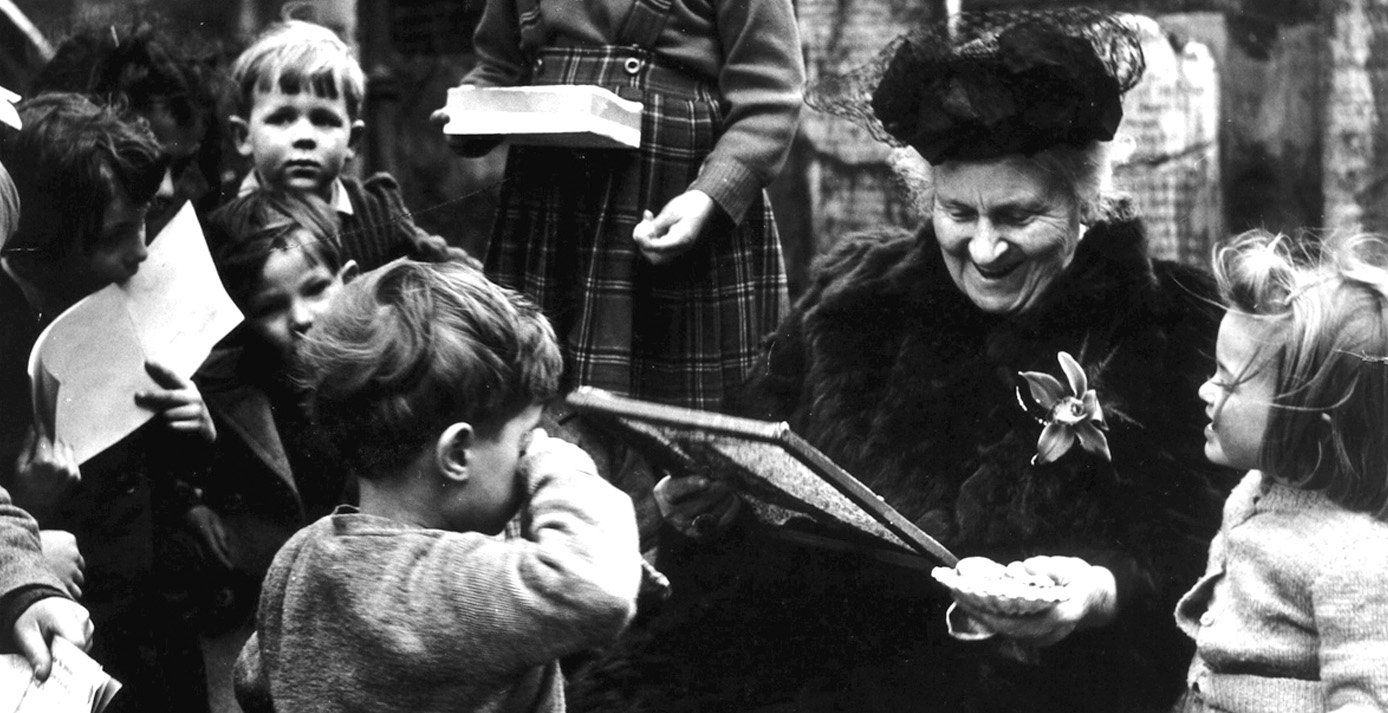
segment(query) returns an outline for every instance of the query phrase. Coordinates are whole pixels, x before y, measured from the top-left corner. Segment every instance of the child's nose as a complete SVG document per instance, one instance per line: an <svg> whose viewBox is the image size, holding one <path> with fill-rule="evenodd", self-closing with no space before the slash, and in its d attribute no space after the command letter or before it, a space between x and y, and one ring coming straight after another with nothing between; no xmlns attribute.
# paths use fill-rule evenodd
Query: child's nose
<svg viewBox="0 0 1388 713"><path fill-rule="evenodd" d="M313 320L313 312L306 304L300 303L296 303L291 307L290 314L291 329L297 333L304 333L312 326Z"/></svg>

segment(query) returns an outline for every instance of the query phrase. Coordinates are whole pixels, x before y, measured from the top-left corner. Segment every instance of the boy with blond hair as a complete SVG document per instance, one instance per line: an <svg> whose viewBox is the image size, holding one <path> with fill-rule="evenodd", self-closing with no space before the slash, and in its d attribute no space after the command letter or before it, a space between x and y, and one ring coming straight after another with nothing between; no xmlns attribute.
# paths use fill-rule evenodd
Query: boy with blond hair
<svg viewBox="0 0 1388 713"><path fill-rule="evenodd" d="M237 661L237 696L248 710L339 711L563 711L564 701L558 658L614 640L633 616L642 567L630 498L602 480L586 453L537 429L543 403L556 393L562 360L552 329L533 304L489 282L476 268L455 262L431 264L400 260L346 284L306 335L299 351L312 416L360 478L360 509L344 506L295 535L277 554L264 583L256 632Z"/></svg>
<svg viewBox="0 0 1388 713"><path fill-rule="evenodd" d="M363 270L373 269L397 257L410 256L425 259L465 258L467 253L418 228L404 203L398 183L387 173L377 173L363 181L342 174L347 163L354 157L366 125L360 117L365 94L364 73L349 47L328 28L304 21L291 20L273 25L237 58L232 69L236 114L229 118L238 152L251 160L252 169L240 187L242 195L258 189L310 193L332 205L340 219L340 247L344 260L355 260Z"/></svg>

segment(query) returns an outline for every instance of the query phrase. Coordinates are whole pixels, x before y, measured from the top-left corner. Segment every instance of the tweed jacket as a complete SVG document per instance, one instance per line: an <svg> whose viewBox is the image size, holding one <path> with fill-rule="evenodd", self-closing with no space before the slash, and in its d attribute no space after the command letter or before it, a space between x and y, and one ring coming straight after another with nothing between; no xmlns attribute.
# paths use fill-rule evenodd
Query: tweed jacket
<svg viewBox="0 0 1388 713"><path fill-rule="evenodd" d="M1170 622L1170 607L1199 572L1232 476L1204 459L1199 384L1210 371L1218 319L1211 280L1196 270L1148 259L1142 226L1125 203L1113 203L1082 239L1074 258L1037 305L1015 318L979 311L951 280L929 225L917 234L881 232L849 237L819 263L807 292L773 337L738 411L756 417L788 421L796 431L961 556L984 555L1005 562L1037 554L1072 555L1111 569L1118 584L1117 618L1104 628L1076 632L1025 666L1000 657L986 644L956 642L942 630L947 595L920 570L899 571L854 555L835 555L777 543L755 522L714 543L673 543L663 551L662 568L689 603L685 614L697 623L698 666L709 677L710 661L729 661L724 690L854 710L1162 710L1177 696L1191 648ZM1076 447L1052 463L1033 465L1041 427L1019 371L1041 371L1063 378L1056 357L1066 350L1081 363L1107 417L1112 462ZM726 648L711 642L726 632Z"/></svg>

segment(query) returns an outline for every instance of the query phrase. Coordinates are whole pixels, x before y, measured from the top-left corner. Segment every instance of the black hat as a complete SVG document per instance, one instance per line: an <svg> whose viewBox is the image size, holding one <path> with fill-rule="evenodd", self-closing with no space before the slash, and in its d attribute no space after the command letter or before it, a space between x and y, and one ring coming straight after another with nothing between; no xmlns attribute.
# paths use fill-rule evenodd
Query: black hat
<svg viewBox="0 0 1388 713"><path fill-rule="evenodd" d="M966 13L920 27L892 41L871 63L851 73L823 79L808 92L811 106L847 117L868 128L879 141L915 147L932 165L951 160L981 160L1013 154L1030 154L1061 144L1079 145L1112 139L1122 117L1121 96L1139 81L1145 67L1138 31L1115 14L1084 8L1058 10Z"/></svg>

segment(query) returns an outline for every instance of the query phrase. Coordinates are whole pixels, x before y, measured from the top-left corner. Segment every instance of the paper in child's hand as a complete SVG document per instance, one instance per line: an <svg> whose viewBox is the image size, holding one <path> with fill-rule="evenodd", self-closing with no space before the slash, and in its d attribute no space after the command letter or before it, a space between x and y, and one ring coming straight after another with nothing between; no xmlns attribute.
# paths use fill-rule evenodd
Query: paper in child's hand
<svg viewBox="0 0 1388 713"><path fill-rule="evenodd" d="M84 298L53 321L38 338L30 355L29 368L36 424L52 424L51 437L71 447L79 465L110 447L152 418L155 413L134 403L134 394L160 388L146 372L145 362L153 358L181 376L190 377L210 352L214 345L241 321L241 315L223 289L191 205L187 203L151 244L149 257L129 281L108 286Z"/></svg>
<svg viewBox="0 0 1388 713"><path fill-rule="evenodd" d="M49 676L42 684L33 679L33 670L23 655L13 654L0 655L0 713L101 713L120 690L121 684L105 672L102 667L69 641L56 636L51 644L52 668Z"/></svg>

